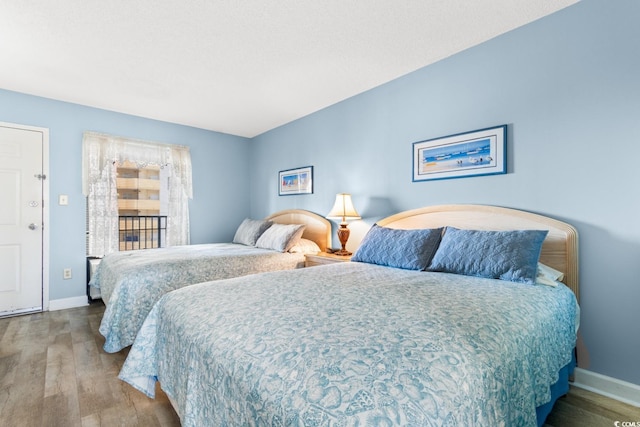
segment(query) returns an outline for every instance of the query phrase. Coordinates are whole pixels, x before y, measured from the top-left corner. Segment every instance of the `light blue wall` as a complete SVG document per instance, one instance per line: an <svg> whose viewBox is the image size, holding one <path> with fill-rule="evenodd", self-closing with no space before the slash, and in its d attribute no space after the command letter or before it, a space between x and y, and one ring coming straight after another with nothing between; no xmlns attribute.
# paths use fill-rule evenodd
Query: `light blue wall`
<svg viewBox="0 0 640 427"><path fill-rule="evenodd" d="M82 133L88 130L146 140L190 146L192 159L194 196L190 203L190 219L192 243L228 241L233 237L232 232L249 212L250 204L246 196L249 186L248 174L238 172L250 154L250 141L245 138L162 122L6 91L0 89L0 121L48 128L50 141L50 168L49 179L51 199L50 214L50 300L85 295L85 200L82 194L81 173ZM59 194L69 195L69 206L58 206L57 199ZM72 280L62 280L63 268L71 267L74 273ZM234 176L233 185L229 185L229 176Z"/></svg>
<svg viewBox="0 0 640 427"><path fill-rule="evenodd" d="M640 385L640 310L640 224L640 94L640 2L633 0L584 0L578 4L464 52L255 138L253 145L251 216L261 217L278 209L296 207L327 214L337 192L350 192L367 226L381 216L426 205L453 203L475 203L499 205L532 211L567 221L578 228L580 239L582 332L591 357L590 370ZM415 183L411 181L412 142L502 124L508 124L508 174L493 176ZM311 195L277 197L277 174L279 170L308 165L315 166L315 193ZM359 232L363 224L351 225Z"/></svg>

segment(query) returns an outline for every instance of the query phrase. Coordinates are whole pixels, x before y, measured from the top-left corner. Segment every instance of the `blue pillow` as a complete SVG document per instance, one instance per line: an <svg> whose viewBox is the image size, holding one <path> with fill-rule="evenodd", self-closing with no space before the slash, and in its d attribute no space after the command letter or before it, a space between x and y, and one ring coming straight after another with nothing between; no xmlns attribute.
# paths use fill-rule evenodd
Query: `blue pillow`
<svg viewBox="0 0 640 427"><path fill-rule="evenodd" d="M529 284L535 284L537 269L537 265L543 242L548 232L544 230L488 231L472 230L462 230L447 226L441 242L427 270L498 279Z"/></svg>
<svg viewBox="0 0 640 427"><path fill-rule="evenodd" d="M407 230L386 228L374 224L364 238L351 260L352 261L369 263L392 267L414 270L424 270L428 265L436 250L442 234L442 228L432 229L423 229Z"/></svg>

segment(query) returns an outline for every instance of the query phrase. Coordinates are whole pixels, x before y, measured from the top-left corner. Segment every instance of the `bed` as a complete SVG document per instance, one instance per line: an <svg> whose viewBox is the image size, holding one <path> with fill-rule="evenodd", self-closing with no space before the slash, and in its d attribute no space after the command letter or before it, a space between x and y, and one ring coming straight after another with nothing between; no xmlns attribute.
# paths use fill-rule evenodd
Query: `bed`
<svg viewBox="0 0 640 427"><path fill-rule="evenodd" d="M500 207L471 205L446 205L408 211L381 220L376 225L388 238L378 241L366 235L352 262L270 273L199 284L167 294L152 308L118 377L153 398L157 380L171 400L184 426L210 425L415 426L457 425L528 426L542 425L556 398L568 390L568 376L575 362L574 353L579 316L577 234L572 226L548 217ZM520 234L539 238L533 282L526 282L512 268L499 279L450 272L444 266L446 258L463 259L465 244L477 251L478 236L499 236L502 242ZM407 244L414 249L398 257L376 258L400 240L388 237L394 233L412 237ZM413 253L433 244L433 235L439 227L444 227L427 264L429 272L420 269L425 260ZM457 258L452 256L450 232L473 235L473 239L459 242ZM419 245L413 245L421 231L430 236ZM487 257L496 248L486 246L480 257ZM422 260L412 267L404 264L409 258ZM508 252L502 247L490 262ZM541 279L547 269L555 274Z"/></svg>
<svg viewBox="0 0 640 427"><path fill-rule="evenodd" d="M324 250L331 245L331 225L325 218L308 211L295 209L277 212L262 220L245 219L236 232L233 240L241 243L222 243L191 245L112 253L103 258L91 280L90 285L99 288L106 307L99 330L105 338L104 350L111 353L116 352L132 344L141 325L156 301L166 293L185 286L212 280L228 278L269 271L299 268L304 265L304 242L315 251ZM295 247L274 247L281 243L263 239L277 226L292 236L291 244L297 243ZM304 225L301 229L302 235L294 235L298 225ZM264 230L265 226L271 223L275 225Z"/></svg>

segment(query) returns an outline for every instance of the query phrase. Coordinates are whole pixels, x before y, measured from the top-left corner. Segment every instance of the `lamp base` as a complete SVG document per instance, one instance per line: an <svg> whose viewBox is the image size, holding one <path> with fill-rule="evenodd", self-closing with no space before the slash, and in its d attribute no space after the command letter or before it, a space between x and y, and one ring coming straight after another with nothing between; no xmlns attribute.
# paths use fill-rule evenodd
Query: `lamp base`
<svg viewBox="0 0 640 427"><path fill-rule="evenodd" d="M337 231L338 236L341 244L341 249L334 252L334 254L341 256L348 256L352 254L352 253L346 250L346 244L348 240L350 234L350 230L348 229L346 221L344 221L340 225L340 227Z"/></svg>
<svg viewBox="0 0 640 427"><path fill-rule="evenodd" d="M341 250L336 250L333 252L332 253L333 255L344 256L348 256L352 255L352 252L348 252L350 251L339 249Z"/></svg>

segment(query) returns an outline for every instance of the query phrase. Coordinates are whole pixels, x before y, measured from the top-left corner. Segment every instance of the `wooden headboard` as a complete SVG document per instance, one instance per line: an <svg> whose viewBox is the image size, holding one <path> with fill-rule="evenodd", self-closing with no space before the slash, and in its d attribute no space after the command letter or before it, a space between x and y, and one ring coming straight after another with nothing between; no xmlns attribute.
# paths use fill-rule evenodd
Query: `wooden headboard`
<svg viewBox="0 0 640 427"><path fill-rule="evenodd" d="M558 220L541 215L519 210L494 206L478 205L439 205L410 210L393 215L378 221L377 225L393 228L404 229L433 228L451 226L462 229L489 230L501 231L506 230L520 230L525 229L548 230L548 234L543 244L540 258L541 262L564 273L563 281L574 293L579 301L578 260L578 250L577 231L573 226Z"/></svg>
<svg viewBox="0 0 640 427"><path fill-rule="evenodd" d="M306 224L302 237L316 242L323 252L331 246L332 231L331 230L331 223L325 218L319 215L309 211L296 209L291 209L273 213L264 219L283 224Z"/></svg>

